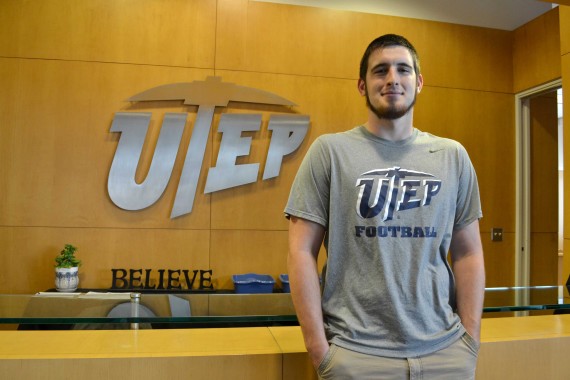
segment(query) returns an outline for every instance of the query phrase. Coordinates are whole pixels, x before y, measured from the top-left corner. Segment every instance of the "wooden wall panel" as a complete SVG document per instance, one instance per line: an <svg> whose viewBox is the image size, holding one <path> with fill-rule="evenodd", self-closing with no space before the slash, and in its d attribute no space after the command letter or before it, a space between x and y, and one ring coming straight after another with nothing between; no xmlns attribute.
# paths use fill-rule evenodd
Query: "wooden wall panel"
<svg viewBox="0 0 570 380"><path fill-rule="evenodd" d="M235 274L256 273L270 274L276 281L276 286L281 287L278 280L279 275L287 273L288 231L254 231L233 229L235 230L212 230L210 264L213 269L216 280L216 287L220 289L233 289L233 284L231 276Z"/></svg>
<svg viewBox="0 0 570 380"><path fill-rule="evenodd" d="M95 0L82 1L64 0L40 0L36 1L25 1L3 2L0 14L0 56L104 62L113 62L205 68L212 68L214 63L215 14L216 0L127 0L117 1Z"/></svg>
<svg viewBox="0 0 570 380"><path fill-rule="evenodd" d="M552 233L540 232L542 233L531 233L531 261L530 266L532 269L530 277L530 285L535 286L553 285L558 283L558 232Z"/></svg>
<svg viewBox="0 0 570 380"><path fill-rule="evenodd" d="M562 57L561 59L562 67L563 106L566 116L563 120L565 132L570 130L570 117L567 116L570 109L570 97L568 94L570 91L570 6L560 6L561 53ZM564 191L565 212L564 219L564 252L562 282L564 283L566 279L570 277L570 207L567 206L570 204L570 186L565 186ZM564 154L564 168L570 168L570 154L567 149ZM570 147L570 133L564 133L564 147ZM564 170L564 180L565 184L570 183L570 170Z"/></svg>
<svg viewBox="0 0 570 380"><path fill-rule="evenodd" d="M570 5L561 5L557 8L559 9L560 40L561 54L564 55L570 52Z"/></svg>
<svg viewBox="0 0 570 380"><path fill-rule="evenodd" d="M558 228L558 121L556 91L530 99L530 139L531 143L530 150L531 190L531 232L542 232L557 233Z"/></svg>
<svg viewBox="0 0 570 380"><path fill-rule="evenodd" d="M493 227L502 227L505 232L514 232L515 226L515 170L515 139L513 103L512 95L499 93L472 91L434 87L427 85L418 97L414 115L414 124L420 129L437 135L454 139L463 144L467 150L477 173L480 188L484 218L481 221L481 231L487 232Z"/></svg>
<svg viewBox="0 0 570 380"><path fill-rule="evenodd" d="M369 42L385 33L404 34L416 47L422 60L424 73L432 85L504 92L512 92L512 76L504 75L512 70L510 33L503 31L387 16L307 7L292 6L241 0L221 0L218 13L218 42L216 46L216 68L221 69L281 73L322 77L357 78L360 58Z"/></svg>
<svg viewBox="0 0 570 380"><path fill-rule="evenodd" d="M138 269L190 269L210 269L210 235L208 230L157 229L123 229L28 227L0 227L0 241L2 248L0 263L3 269L0 278L0 288L3 293L25 294L54 288L54 258L67 242L78 246L77 257L83 261L80 270L80 288L110 288L112 281L111 268Z"/></svg>
<svg viewBox="0 0 570 380"><path fill-rule="evenodd" d="M531 285L543 285L556 284L558 280L558 153L558 130L557 97L555 92L536 97L530 100L530 139L531 201L531 241L530 253L531 267L530 281Z"/></svg>
<svg viewBox="0 0 570 380"><path fill-rule="evenodd" d="M191 69L44 60L12 59L0 59L0 75L5 78L0 93L0 147L1 161L0 192L5 198L3 211L0 215L0 224L21 226L134 227L209 228L209 195L203 195L203 183L200 184L192 214L185 217L171 220L170 213L190 136L196 107L186 107L177 102L169 102L162 104L132 104L124 100L137 93L160 84L202 79L213 71ZM156 142L161 122L161 112L189 112L188 120L184 136L170 183L161 199L147 209L135 212L125 212L111 202L107 192L107 177L121 134L109 132L115 112L123 111L152 112L152 132L146 140ZM148 168L153 151L147 147L143 159L142 169ZM203 172L208 166L209 160L205 158Z"/></svg>
<svg viewBox="0 0 570 380"><path fill-rule="evenodd" d="M291 184L302 160L311 143L321 134L338 132L353 128L363 122L366 112L365 102L357 92L356 80L268 74L232 72L218 70L217 74L221 76L227 81L262 89L268 89L300 105L292 109L292 113L310 116L310 126L305 140L299 149L284 159L279 177L261 182L266 158L270 135L267 130L267 124L271 115L276 112L263 112L263 125L260 132L254 135L251 154L247 162L260 163L259 182L218 192L212 194L212 229L233 229L286 230L288 226L283 211L288 198ZM213 158L217 157L221 136L217 134L214 141ZM231 106L226 112L241 112ZM283 111L276 108L272 109L266 107L265 111ZM264 109L258 111L254 109L247 112L261 113Z"/></svg>
<svg viewBox="0 0 570 380"><path fill-rule="evenodd" d="M514 232L503 232L503 241L499 242L495 242L491 241L491 231L481 231L481 237L485 258L486 280L486 287L498 287L513 286L515 282L515 251L516 241Z"/></svg>
<svg viewBox="0 0 570 380"><path fill-rule="evenodd" d="M514 31L513 52L513 62L514 92L517 93L547 82L557 79L561 76L560 65L560 39L559 14L558 7L554 9L518 28Z"/></svg>
<svg viewBox="0 0 570 380"><path fill-rule="evenodd" d="M428 85L467 90L477 90L501 93L512 93L512 87L512 59L512 33L491 29L470 27L452 24L438 23L426 23L413 32L413 41L422 59L422 72L427 82L424 79L424 85Z"/></svg>
<svg viewBox="0 0 570 380"><path fill-rule="evenodd" d="M310 143L320 134L347 130L366 120L365 102L356 89L359 59L367 43L382 33L391 32L407 35L420 51L426 84L415 111L417 128L460 141L467 147L479 176L485 217L482 221L482 237L492 227L503 227L507 235L514 230L514 123L512 87L512 32L384 16L236 0L204 1L155 0L108 2L100 0L72 1L41 0L34 2L2 2L0 9L0 76L4 78L0 96L0 245L6 253L0 256L0 291L28 293L52 287L52 258L66 242L75 243L82 252L101 257L84 260L82 286L108 286L111 266L153 268L178 266L212 268L222 288L227 286L232 273L258 271L277 275L286 271L287 225L283 210L294 175ZM152 123L137 179L142 181L149 165L162 116L166 112L189 112L187 127L169 186L161 199L145 210L129 213L111 204L106 191L107 175L120 136L109 132L114 113L120 111L152 112ZM202 80L215 73L225 81L273 92L299 104L288 111L274 107L233 103L216 111L193 212L172 221L169 217L197 107L187 107L178 102L127 103L124 99L148 88L169 83ZM279 178L205 195L203 191L208 168L215 165L221 137L216 131L221 113L262 113L262 131L254 134L251 155L238 159L238 163L260 162L260 179L270 137L266 125L272 113L292 112L311 116L309 134L300 149L285 158ZM507 285L499 269L506 245L492 245L488 273L493 283ZM12 286L14 255L21 255L32 268L33 279ZM161 251L162 244L175 253L173 258Z"/></svg>

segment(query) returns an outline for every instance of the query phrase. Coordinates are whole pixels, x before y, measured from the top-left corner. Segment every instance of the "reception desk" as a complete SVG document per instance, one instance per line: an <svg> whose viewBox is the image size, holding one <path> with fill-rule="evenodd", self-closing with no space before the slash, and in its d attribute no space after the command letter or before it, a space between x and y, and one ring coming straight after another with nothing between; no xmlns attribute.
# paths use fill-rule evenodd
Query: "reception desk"
<svg viewBox="0 0 570 380"><path fill-rule="evenodd" d="M153 321L165 322L166 316L123 317L101 318L92 313L103 315L126 299L103 299L67 296L53 298L38 296L13 296L5 299L12 311L7 313L6 303L0 310L0 322L23 325L41 322L57 323L66 322L69 330L20 331L12 329L0 331L0 379L54 379L70 378L86 380L113 379L153 380L160 379L239 379L282 380L316 379L304 346L299 326L283 326L278 315L259 315L259 309L252 305L280 312L289 311L288 294L273 294L238 298L227 295L204 295L191 310L192 316L169 317L171 322L186 323L192 328L177 328L177 324L159 328L152 328ZM484 318L482 324L482 342L478 365L477 379L524 379L565 380L570 378L570 314L556 314L551 310L545 310L552 315L514 317ZM227 326L237 322L253 321L264 326L250 327L196 328L198 322L203 323L209 319ZM173 310L163 298L142 299L154 313L172 314ZM123 329L96 329L103 322L117 325ZM57 304L58 314L42 319L36 313L56 313L52 307ZM224 315L212 317L195 315L209 310ZM133 323L150 323L150 328L133 329ZM66 310L75 317L68 318L64 315ZM527 305L531 311L540 305ZM84 315L88 309L92 315ZM560 309L553 303L551 308Z"/></svg>
<svg viewBox="0 0 570 380"><path fill-rule="evenodd" d="M0 377L4 379L32 379L59 380L65 378L88 380L113 379L153 380L160 379L181 379L284 380L315 379L303 343L299 326L276 327L185 329L48 331L0 331ZM570 315L541 316L483 319L481 348L478 366L477 379L492 380L524 379L567 380L570 374Z"/></svg>

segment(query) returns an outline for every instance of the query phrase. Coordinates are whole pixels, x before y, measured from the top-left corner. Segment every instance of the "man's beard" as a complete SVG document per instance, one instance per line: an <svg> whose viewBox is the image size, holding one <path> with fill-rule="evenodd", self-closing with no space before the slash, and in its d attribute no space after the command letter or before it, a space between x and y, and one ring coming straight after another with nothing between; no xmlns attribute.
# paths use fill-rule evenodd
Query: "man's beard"
<svg viewBox="0 0 570 380"><path fill-rule="evenodd" d="M392 105L385 107L375 107L371 104L367 87L366 90L366 99L367 107L380 119L395 120L400 118L407 114L411 110L415 104L416 100L416 90L414 93L414 97L411 103L407 106L399 107Z"/></svg>

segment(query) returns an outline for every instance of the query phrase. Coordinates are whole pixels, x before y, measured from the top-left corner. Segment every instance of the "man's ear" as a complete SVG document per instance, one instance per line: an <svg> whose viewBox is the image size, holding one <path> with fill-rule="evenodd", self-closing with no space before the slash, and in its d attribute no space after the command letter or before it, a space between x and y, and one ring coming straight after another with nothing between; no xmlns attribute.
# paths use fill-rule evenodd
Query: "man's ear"
<svg viewBox="0 0 570 380"><path fill-rule="evenodd" d="M365 81L361 78L359 78L357 84L358 90L361 96L365 96L366 94L366 85Z"/></svg>
<svg viewBox="0 0 570 380"><path fill-rule="evenodd" d="M417 76L417 93L419 93L423 87L423 77L421 74Z"/></svg>

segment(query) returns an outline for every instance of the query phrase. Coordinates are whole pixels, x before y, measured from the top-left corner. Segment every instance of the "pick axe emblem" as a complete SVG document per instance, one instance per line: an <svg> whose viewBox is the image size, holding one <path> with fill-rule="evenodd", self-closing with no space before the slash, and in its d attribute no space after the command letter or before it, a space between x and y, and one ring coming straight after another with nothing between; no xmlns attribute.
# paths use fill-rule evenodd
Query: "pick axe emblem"
<svg viewBox="0 0 570 380"><path fill-rule="evenodd" d="M253 88L222 82L221 77L207 77L206 81L194 81L190 83L175 83L155 87L132 96L128 100L133 102L175 100L183 100L185 105L197 105L198 109L190 143L187 152L179 184L171 213L171 219L192 212L196 191L215 107L227 107L229 101L287 106L296 106L293 102L272 93ZM141 189L141 198L148 198L138 203L126 194L124 187L118 186L124 179L126 171L136 170L136 166L131 165L127 168L119 162L121 157L127 154L127 148L122 149L120 142L110 171L108 189L112 200L120 207L131 210L144 208L155 202L164 190L169 178L161 178L160 185L147 197ZM165 132L165 145L180 141L182 131L180 123L185 123L185 116L182 122L179 114L170 114L165 117L164 128L168 123L171 129L169 142L168 132ZM296 144L295 149L301 144L308 127L308 116L296 116L297 121L289 117L289 121L298 124L301 119L302 128L296 128L296 134L292 130L288 132L289 145ZM212 182L209 174L205 193L223 188L224 184L216 183L216 175L212 176ZM118 113L110 131L125 131L118 126L121 118L133 118L133 114ZM175 155L163 153L169 163L163 166L174 165ZM134 184L134 172L129 186L133 190L142 185ZM154 157L161 155L157 152L161 146L162 130ZM255 115L232 115L237 119L241 116L257 116ZM236 186L231 184L226 187Z"/></svg>

